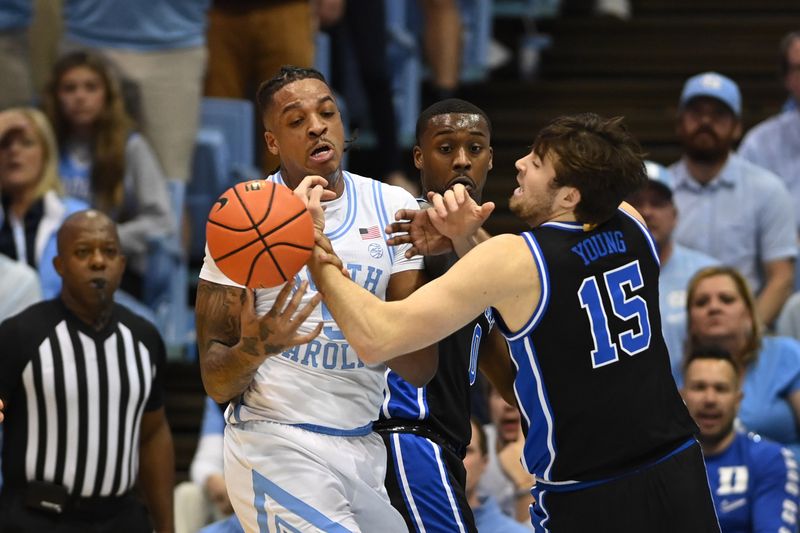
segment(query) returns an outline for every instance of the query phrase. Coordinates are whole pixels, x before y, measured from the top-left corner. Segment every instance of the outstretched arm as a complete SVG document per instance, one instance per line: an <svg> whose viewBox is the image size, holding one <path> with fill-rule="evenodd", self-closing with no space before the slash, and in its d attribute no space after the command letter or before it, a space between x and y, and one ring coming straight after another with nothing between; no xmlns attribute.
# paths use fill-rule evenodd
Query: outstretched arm
<svg viewBox="0 0 800 533"><path fill-rule="evenodd" d="M479 315L489 306L497 307L512 328L514 323L522 325L532 311L539 297L538 277L529 275L536 267L522 237L503 235L487 240L459 261L443 276L425 285L403 300L394 302L383 302L364 289L342 276L339 267L328 263L327 253L319 246L315 247L309 267L318 289L323 294L327 306L348 340L367 364L375 364L428 346L452 333ZM520 275L521 269L527 272L525 276Z"/></svg>

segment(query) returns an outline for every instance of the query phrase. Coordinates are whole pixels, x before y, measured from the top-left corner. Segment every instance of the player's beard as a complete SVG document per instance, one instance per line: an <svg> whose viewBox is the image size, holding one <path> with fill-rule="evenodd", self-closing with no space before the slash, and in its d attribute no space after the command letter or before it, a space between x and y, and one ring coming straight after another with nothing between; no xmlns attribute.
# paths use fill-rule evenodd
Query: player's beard
<svg viewBox="0 0 800 533"><path fill-rule="evenodd" d="M532 227L537 227L550 219L554 211L553 208L554 201L557 193L557 189L548 187L546 194L543 196L531 198L524 195L518 196L512 195L509 200L509 208L513 214L525 222Z"/></svg>

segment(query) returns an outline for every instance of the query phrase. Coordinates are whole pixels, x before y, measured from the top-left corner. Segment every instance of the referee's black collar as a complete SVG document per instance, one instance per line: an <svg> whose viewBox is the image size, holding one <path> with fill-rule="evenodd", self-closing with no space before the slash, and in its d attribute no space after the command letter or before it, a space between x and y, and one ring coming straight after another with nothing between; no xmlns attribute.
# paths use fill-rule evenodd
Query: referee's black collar
<svg viewBox="0 0 800 533"><path fill-rule="evenodd" d="M114 303L108 322L100 330L96 330L89 324L82 320L71 310L67 306L60 295L55 300L62 309L69 323L78 330L95 339L101 340L106 338L112 334L117 328L118 316L118 305Z"/></svg>

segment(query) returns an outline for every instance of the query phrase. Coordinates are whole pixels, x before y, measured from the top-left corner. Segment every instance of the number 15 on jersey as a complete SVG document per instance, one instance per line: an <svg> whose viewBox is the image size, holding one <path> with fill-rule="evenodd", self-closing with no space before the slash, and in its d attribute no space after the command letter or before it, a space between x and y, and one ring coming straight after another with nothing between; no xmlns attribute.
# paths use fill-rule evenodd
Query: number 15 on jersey
<svg viewBox="0 0 800 533"><path fill-rule="evenodd" d="M598 277L591 276L584 279L578 291L578 296L581 306L587 313L590 323L594 346L591 354L593 369L619 361L618 347L631 356L638 354L649 347L651 339L651 330L647 302L640 296L626 296L626 285L629 294L642 288L643 282L639 261L637 260L620 267L604 272L602 282L598 284ZM619 331L611 331L609 325L609 311L603 300L601 290L607 294L611 313L622 321L636 319L638 326Z"/></svg>

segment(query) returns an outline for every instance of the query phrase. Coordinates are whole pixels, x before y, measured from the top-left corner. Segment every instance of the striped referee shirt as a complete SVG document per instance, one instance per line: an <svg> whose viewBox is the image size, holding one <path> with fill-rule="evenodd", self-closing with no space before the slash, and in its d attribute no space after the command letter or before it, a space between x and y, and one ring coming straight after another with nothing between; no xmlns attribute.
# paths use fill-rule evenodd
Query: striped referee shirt
<svg viewBox="0 0 800 533"><path fill-rule="evenodd" d="M165 350L162 339L153 325L117 304L105 329L95 331L69 311L59 298L37 304L0 324L0 398L5 402L4 443L2 452L3 490L19 487L32 480L50 482L66 487L71 494L83 497L122 495L133 487L137 477L140 424L143 412L158 409L163 405L163 381Z"/></svg>

